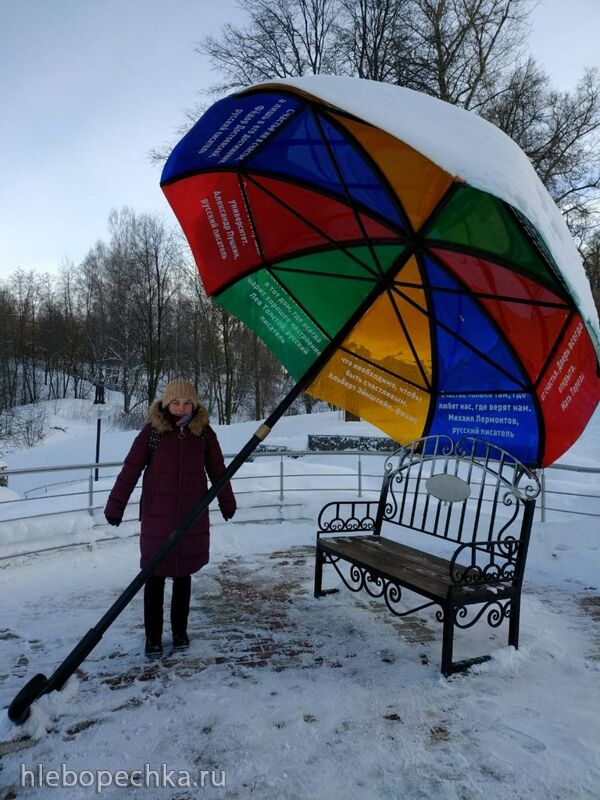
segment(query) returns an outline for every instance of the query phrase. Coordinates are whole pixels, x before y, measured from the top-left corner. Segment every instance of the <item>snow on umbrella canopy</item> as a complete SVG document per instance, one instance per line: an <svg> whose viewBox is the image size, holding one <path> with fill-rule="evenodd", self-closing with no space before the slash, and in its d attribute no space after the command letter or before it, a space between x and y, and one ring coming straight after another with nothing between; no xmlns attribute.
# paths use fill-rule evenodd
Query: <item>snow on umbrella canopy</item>
<svg viewBox="0 0 600 800"><path fill-rule="evenodd" d="M394 102L396 116L415 115L414 128L429 126L429 140L464 153L471 143L454 125L457 109L413 92L371 82L319 77L261 85L223 99L210 108L172 151L160 182L191 246L207 295L254 330L297 381L318 361L323 364L307 392L359 415L402 443L428 434L473 435L489 440L532 465L551 464L578 438L599 401L597 358L588 329L552 251L531 221L513 205L453 174L419 150L373 122L372 104ZM460 110L461 126L483 125L508 141L496 128Z"/></svg>

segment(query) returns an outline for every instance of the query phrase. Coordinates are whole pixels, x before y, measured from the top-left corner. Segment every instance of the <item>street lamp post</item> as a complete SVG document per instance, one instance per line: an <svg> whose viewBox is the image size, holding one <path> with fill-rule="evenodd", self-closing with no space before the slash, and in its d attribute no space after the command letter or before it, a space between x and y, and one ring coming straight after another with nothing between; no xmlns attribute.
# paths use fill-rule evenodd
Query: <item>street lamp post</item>
<svg viewBox="0 0 600 800"><path fill-rule="evenodd" d="M98 464L100 460L100 452L101 430L103 410L103 407L99 405L96 410L97 421L96 442L95 463ZM97 482L99 477L99 471L96 466L94 478L94 481Z"/></svg>

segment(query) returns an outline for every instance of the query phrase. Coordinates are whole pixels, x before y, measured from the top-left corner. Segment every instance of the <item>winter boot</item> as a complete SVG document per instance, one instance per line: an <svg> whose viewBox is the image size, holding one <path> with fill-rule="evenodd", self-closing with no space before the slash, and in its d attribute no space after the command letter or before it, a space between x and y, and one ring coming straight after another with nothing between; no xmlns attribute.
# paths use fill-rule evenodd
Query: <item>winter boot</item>
<svg viewBox="0 0 600 800"><path fill-rule="evenodd" d="M181 652L187 650L190 646L190 641L188 636L186 632L179 633L173 633L173 652Z"/></svg>
<svg viewBox="0 0 600 800"><path fill-rule="evenodd" d="M163 609L165 577L152 575L147 581L144 588L144 624L146 636L145 655L151 659L160 658L163 654L162 642L163 620Z"/></svg>
<svg viewBox="0 0 600 800"><path fill-rule="evenodd" d="M160 639L146 638L145 649L145 655L150 659L156 659L161 657L163 653L162 643Z"/></svg>

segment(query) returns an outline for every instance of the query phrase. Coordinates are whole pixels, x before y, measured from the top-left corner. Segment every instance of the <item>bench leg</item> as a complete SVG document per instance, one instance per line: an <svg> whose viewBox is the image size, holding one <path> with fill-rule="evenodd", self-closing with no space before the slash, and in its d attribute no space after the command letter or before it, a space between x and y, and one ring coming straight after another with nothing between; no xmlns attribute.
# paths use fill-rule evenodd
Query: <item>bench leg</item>
<svg viewBox="0 0 600 800"><path fill-rule="evenodd" d="M519 638L520 610L520 595L512 598L510 602L511 603L509 621L509 636L508 643L518 650Z"/></svg>
<svg viewBox="0 0 600 800"><path fill-rule="evenodd" d="M441 672L446 676L452 674L453 642L455 611L454 606L446 606L444 609L443 634Z"/></svg>
<svg viewBox="0 0 600 800"><path fill-rule="evenodd" d="M322 578L323 566L325 559L324 553L317 546L315 556L315 565L314 588L314 597L318 598L323 595L322 586Z"/></svg>
<svg viewBox="0 0 600 800"><path fill-rule="evenodd" d="M457 662L453 662L453 637L457 608L450 605L444 608L443 640L442 651L442 661L441 672L446 676L467 670L471 666L489 661L492 656L486 655ZM509 619L509 644L518 649L520 605L520 595L508 600L511 604Z"/></svg>
<svg viewBox="0 0 600 800"><path fill-rule="evenodd" d="M327 590L323 590L322 585L322 580L323 566L326 562L326 554L317 547L315 555L315 565L314 588L314 597L318 598L329 594L333 594L338 592L337 588Z"/></svg>

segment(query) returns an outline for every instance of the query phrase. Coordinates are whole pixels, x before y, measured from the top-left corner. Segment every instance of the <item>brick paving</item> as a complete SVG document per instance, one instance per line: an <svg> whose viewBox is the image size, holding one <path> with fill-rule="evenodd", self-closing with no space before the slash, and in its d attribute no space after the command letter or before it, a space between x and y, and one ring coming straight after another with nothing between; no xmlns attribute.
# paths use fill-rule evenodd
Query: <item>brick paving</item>
<svg viewBox="0 0 600 800"><path fill-rule="evenodd" d="M112 689L119 689L138 681L148 681L156 678L165 666L178 677L192 676L214 664L227 665L234 671L244 668L269 667L277 671L301 664L307 666L320 664L323 660L316 654L314 642L308 641L289 614L293 605L297 615L302 613L302 603L312 597L305 586L312 570L312 564L307 564L307 557L312 556L312 548L294 548L269 554L267 565L257 563L247 564L244 558L230 558L219 564L213 576L222 588L220 594L202 594L202 580L197 581L198 589L192 596L189 630L193 648L181 657L169 656L121 674L105 674L101 680Z"/></svg>
<svg viewBox="0 0 600 800"><path fill-rule="evenodd" d="M406 618L401 618L393 616L386 606L384 601L370 600L366 603L371 612L380 615L381 620L388 623L406 641L413 644L425 644L435 641L437 637L435 631L429 627L426 621L416 615L411 615Z"/></svg>
<svg viewBox="0 0 600 800"><path fill-rule="evenodd" d="M290 606L310 596L305 586L307 575L307 556L311 553L311 548L295 548L291 550L271 553L269 559L275 563L266 570L257 570L240 559L230 559L220 564L217 579L223 591L217 598L209 598L195 605L191 634L202 637L204 646L214 649L214 663L251 667L271 666L277 668L284 668L298 663L304 654L314 655L314 645L301 636L289 613Z"/></svg>
<svg viewBox="0 0 600 800"><path fill-rule="evenodd" d="M234 673L244 669L268 667L277 671L300 666L304 668L323 666L338 668L343 665L339 659L319 653L320 647L302 623L303 619L314 621L315 607L312 595L312 583L314 551L313 547L296 547L288 550L276 551L251 563L241 558L226 559L217 566L211 576L220 584L221 592L203 594L201 579L192 598L189 630L193 643L192 649L181 657L168 656L119 674L106 670L98 677L112 689L119 689L138 681L150 681L159 676L164 667L178 677L190 677L213 665L226 665ZM396 635L413 644L425 645L435 640L436 635L418 615L403 620L393 616L382 601L366 599L342 590L345 603L363 608L376 615L377 620L392 627ZM86 681L89 677L82 669L79 678ZM421 655L422 664L428 663L427 656ZM326 635L336 637L335 629ZM383 652L380 657L385 661L387 656Z"/></svg>
<svg viewBox="0 0 600 800"><path fill-rule="evenodd" d="M224 593L218 598L198 607L203 617L209 620L208 632L205 627L197 633L214 645L216 651L215 662L244 666L267 666L282 669L302 662L304 666L323 663L323 658L315 653L315 644L301 635L289 612L292 604L301 616L305 600L309 599L314 611L312 599L312 579L314 551L311 546L270 553L269 558L274 567L264 571L257 571L245 566L241 560L226 561L219 568L219 579ZM381 601L371 600L366 603L359 597L347 592L345 596L348 603L354 602L378 614L378 619L389 624L408 642L422 644L434 641L436 634L418 617L402 619L393 616ZM339 666L338 662L331 662L331 666Z"/></svg>

